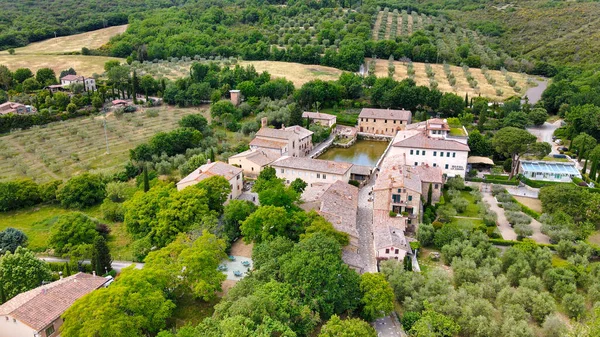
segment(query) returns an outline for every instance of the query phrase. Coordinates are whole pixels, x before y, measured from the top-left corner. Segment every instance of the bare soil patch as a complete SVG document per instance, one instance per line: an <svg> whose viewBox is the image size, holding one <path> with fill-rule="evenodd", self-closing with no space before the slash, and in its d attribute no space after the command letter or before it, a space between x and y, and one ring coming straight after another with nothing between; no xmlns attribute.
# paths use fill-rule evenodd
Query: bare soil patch
<svg viewBox="0 0 600 337"><path fill-rule="evenodd" d="M541 213L542 211L542 205L540 200L538 199L526 197L518 196L514 196L515 199L520 203L526 206L536 212Z"/></svg>
<svg viewBox="0 0 600 337"><path fill-rule="evenodd" d="M252 257L252 253L253 243L249 244L244 243L242 239L239 239L235 242L234 242L231 248L230 255L235 256L242 256L247 258L251 258Z"/></svg>

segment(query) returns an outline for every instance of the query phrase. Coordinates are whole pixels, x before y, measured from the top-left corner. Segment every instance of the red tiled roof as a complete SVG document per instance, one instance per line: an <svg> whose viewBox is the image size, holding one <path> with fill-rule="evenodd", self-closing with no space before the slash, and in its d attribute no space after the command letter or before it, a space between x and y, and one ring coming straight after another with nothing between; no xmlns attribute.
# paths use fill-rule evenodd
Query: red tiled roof
<svg viewBox="0 0 600 337"><path fill-rule="evenodd" d="M454 140L441 139L435 138L431 138L421 133L419 133L404 139L400 140L393 144L393 146L398 147L403 147L431 149L447 150L462 151L470 151L468 145L462 143Z"/></svg>
<svg viewBox="0 0 600 337"><path fill-rule="evenodd" d="M22 322L37 331L40 331L61 316L76 300L93 291L103 286L109 280L105 278L83 273L76 274L18 295L0 306L0 316L10 316Z"/></svg>
<svg viewBox="0 0 600 337"><path fill-rule="evenodd" d="M359 114L359 118L374 118L379 119L402 120L409 121L412 119L412 115L410 111L406 110L379 109L369 108L363 108Z"/></svg>

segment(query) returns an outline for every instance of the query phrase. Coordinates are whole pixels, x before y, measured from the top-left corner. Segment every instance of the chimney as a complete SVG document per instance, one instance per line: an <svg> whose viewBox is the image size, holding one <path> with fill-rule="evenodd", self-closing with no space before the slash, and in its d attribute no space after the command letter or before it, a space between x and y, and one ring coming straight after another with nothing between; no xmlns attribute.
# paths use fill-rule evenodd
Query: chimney
<svg viewBox="0 0 600 337"><path fill-rule="evenodd" d="M59 273L59 279L63 280L61 279L63 279L63 275L62 271L59 271L58 275Z"/></svg>
<svg viewBox="0 0 600 337"><path fill-rule="evenodd" d="M95 270L92 272L93 276L96 276L96 271Z"/></svg>
<svg viewBox="0 0 600 337"><path fill-rule="evenodd" d="M239 105L241 102L241 95L240 90L230 90L230 97L231 103L235 106L239 106Z"/></svg>
<svg viewBox="0 0 600 337"><path fill-rule="evenodd" d="M267 123L268 121L267 117L263 117L262 119L261 117L261 128L265 128L267 127Z"/></svg>
<svg viewBox="0 0 600 337"><path fill-rule="evenodd" d="M207 161L207 164L211 164L211 160L209 158ZM202 172L201 170L200 172Z"/></svg>
<svg viewBox="0 0 600 337"><path fill-rule="evenodd" d="M285 129L285 126L282 122L281 129Z"/></svg>

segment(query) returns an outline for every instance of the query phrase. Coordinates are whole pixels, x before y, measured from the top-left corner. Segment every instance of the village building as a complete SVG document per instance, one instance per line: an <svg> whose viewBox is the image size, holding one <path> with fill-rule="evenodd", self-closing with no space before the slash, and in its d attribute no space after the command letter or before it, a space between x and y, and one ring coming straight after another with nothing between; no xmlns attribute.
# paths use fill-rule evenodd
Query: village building
<svg viewBox="0 0 600 337"><path fill-rule="evenodd" d="M374 210L382 210L388 213L393 212L404 217L407 225L416 223L416 219L422 211L422 200L426 202L428 197L430 185L432 193L432 203L438 202L441 198L443 183L443 177L442 170L438 167L434 167L426 165L420 166L405 165L405 160L403 156L388 156L383 161L373 189L373 196L374 200L373 205Z"/></svg>
<svg viewBox="0 0 600 337"><path fill-rule="evenodd" d="M364 263L359 253L359 236L357 228L358 194L358 188L342 181L338 180L329 186L320 197L320 205L318 213L331 223L336 230L348 234L349 238L349 244L343 248L342 255L342 260L353 269L360 273L364 270Z"/></svg>
<svg viewBox="0 0 600 337"><path fill-rule="evenodd" d="M295 157L285 156L273 162L270 166L276 170L276 174L278 178L283 178L288 185L298 177L310 185L320 183L332 183L338 181L346 183L350 180L350 175L353 164L349 163L315 159L304 157Z"/></svg>
<svg viewBox="0 0 600 337"><path fill-rule="evenodd" d="M69 86L75 84L79 84L83 85L84 89L84 91L95 91L97 90L96 86L96 82L94 78L77 75L66 75L60 79L61 83L63 87Z"/></svg>
<svg viewBox="0 0 600 337"><path fill-rule="evenodd" d="M275 129L267 127L267 118L261 119L261 127L256 134L254 139L250 142L250 149L254 151L258 150L262 150L274 152L279 156L303 157L309 154L313 147L312 140L313 132L306 129L300 126L292 126L286 128L283 124L281 129Z"/></svg>
<svg viewBox="0 0 600 337"><path fill-rule="evenodd" d="M204 180L214 176L222 176L229 182L231 189L227 202L238 197L242 194L243 186L243 171L241 168L230 165L223 162L217 161L212 164L210 161L206 164L201 166L192 172L176 184L179 191L189 186L195 185Z"/></svg>
<svg viewBox="0 0 600 337"><path fill-rule="evenodd" d="M391 218L388 211L381 210L373 210L373 240L375 255L377 261L392 259L401 261L408 255L412 253L409 243L404 233L406 228L404 222L401 218Z"/></svg>
<svg viewBox="0 0 600 337"><path fill-rule="evenodd" d="M416 166L425 165L441 168L443 173L448 177L460 176L464 178L466 173L469 149L466 137L457 138L453 138L448 135L450 129L446 120L438 119L431 119L424 122L417 123L410 125L404 130L398 132L392 141L392 145L388 152L388 156L395 156L399 155L404 157L407 164Z"/></svg>
<svg viewBox="0 0 600 337"><path fill-rule="evenodd" d="M334 115L316 112L303 112L303 113L302 117L305 119L309 119L311 123L319 124L319 125L330 128L336 125L336 116Z"/></svg>
<svg viewBox="0 0 600 337"><path fill-rule="evenodd" d="M363 108L358 117L358 124L359 132L364 133L387 136L393 137L398 131L405 129L407 125L411 123L412 115L410 111L406 110L379 109L367 108Z"/></svg>
<svg viewBox="0 0 600 337"><path fill-rule="evenodd" d="M574 162L563 162L541 161L535 161L521 160L519 164L519 172L525 177L529 179L536 180L560 182L571 182L573 178L582 178L581 172L576 168Z"/></svg>
<svg viewBox="0 0 600 337"><path fill-rule="evenodd" d="M23 114L34 113L37 111L33 107L19 103L11 102L6 102L1 104L0 105L0 115L17 114L21 115Z"/></svg>
<svg viewBox="0 0 600 337"><path fill-rule="evenodd" d="M259 149L257 150L248 150L232 156L228 160L228 164L242 168L245 176L250 177L257 177L264 168L268 166L274 161L280 157L277 154L271 151Z"/></svg>
<svg viewBox="0 0 600 337"><path fill-rule="evenodd" d="M75 301L91 292L109 284L111 279L83 273L73 275L20 294L0 306L0 337L55 337L60 336L59 329L63 323L61 316Z"/></svg>

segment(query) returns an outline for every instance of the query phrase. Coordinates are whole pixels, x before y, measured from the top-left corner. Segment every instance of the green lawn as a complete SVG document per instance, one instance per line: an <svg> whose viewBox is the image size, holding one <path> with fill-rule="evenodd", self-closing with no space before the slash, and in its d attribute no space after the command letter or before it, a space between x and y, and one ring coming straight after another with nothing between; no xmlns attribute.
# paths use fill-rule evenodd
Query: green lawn
<svg viewBox="0 0 600 337"><path fill-rule="evenodd" d="M220 299L217 299L213 301L207 302L193 298L189 293L176 300L176 309L175 307L172 318L173 321L169 323L177 328L180 328L186 325L196 326L205 318L212 316L214 310L214 306L218 303Z"/></svg>
<svg viewBox="0 0 600 337"><path fill-rule="evenodd" d="M28 248L37 252L43 252L48 248L47 243L52 226L56 221L59 216L76 210L67 210L57 205L39 205L34 207L8 212L0 213L0 230L11 227L21 230L28 236ZM130 260L132 256L130 244L132 240L126 231L124 225L120 223L111 223L103 220L101 214L99 205L81 211L89 216L107 224L111 229L111 234L109 235L108 242L113 259L119 259Z"/></svg>
<svg viewBox="0 0 600 337"><path fill-rule="evenodd" d="M352 126L356 126L358 123L358 116L361 110L357 109L350 109L346 110L334 109L330 108L328 109L324 109L319 112L335 115L336 117L336 123L340 125Z"/></svg>
<svg viewBox="0 0 600 337"><path fill-rule="evenodd" d="M466 136L466 135L462 127L454 127L450 129L450 135L453 136Z"/></svg>

